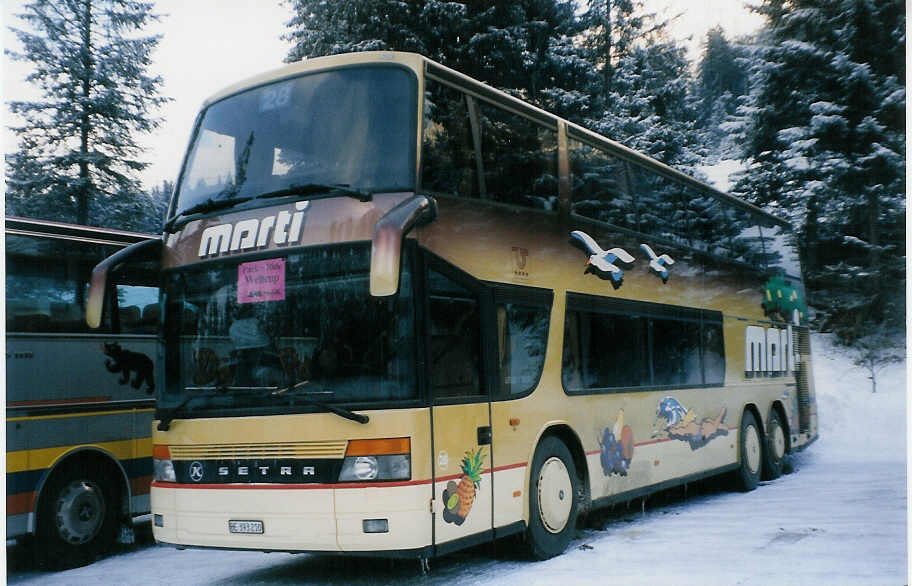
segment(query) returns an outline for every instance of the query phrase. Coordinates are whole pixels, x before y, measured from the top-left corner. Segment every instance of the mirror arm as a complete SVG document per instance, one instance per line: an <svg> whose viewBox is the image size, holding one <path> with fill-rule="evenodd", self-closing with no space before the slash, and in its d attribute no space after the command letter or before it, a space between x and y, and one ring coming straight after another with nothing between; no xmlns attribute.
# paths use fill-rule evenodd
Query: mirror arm
<svg viewBox="0 0 912 586"><path fill-rule="evenodd" d="M376 223L372 242L370 280L370 294L374 297L384 297L394 295L398 292L400 272L401 252L403 240L408 232L417 225L423 225L437 219L437 205L432 197L417 194L402 202L383 215Z"/></svg>
<svg viewBox="0 0 912 586"><path fill-rule="evenodd" d="M108 277L111 271L126 262L139 258L160 258L163 245L162 239L151 239L133 244L115 253L96 265L92 272L88 294L85 307L85 317L87 325L93 329L100 327L103 313L105 298L108 286Z"/></svg>

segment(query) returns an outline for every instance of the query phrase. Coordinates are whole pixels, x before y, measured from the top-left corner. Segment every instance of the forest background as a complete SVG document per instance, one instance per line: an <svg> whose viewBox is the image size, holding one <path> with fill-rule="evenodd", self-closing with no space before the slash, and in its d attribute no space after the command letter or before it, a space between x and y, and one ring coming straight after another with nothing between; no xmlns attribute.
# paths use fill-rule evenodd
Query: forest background
<svg viewBox="0 0 912 586"><path fill-rule="evenodd" d="M792 222L805 273L814 328L836 333L874 377L883 363L902 359L906 318L905 188L905 6L902 0L757 0L750 6L764 24L749 36L728 39L722 28L709 30L694 61L683 43L668 34L672 15L654 13L643 0L465 0L284 0L293 17L275 34L290 46L285 62L351 51L392 50L415 51L705 180L701 169L726 160L740 161L730 192ZM17 143L6 155L6 213L154 233L161 230L172 177L148 188L139 178L148 165L138 139L161 125L158 109L169 100L150 58L161 38L145 31L160 18L155 3L135 0L33 0L9 24L18 42L6 54L28 65L36 98L8 102Z"/></svg>

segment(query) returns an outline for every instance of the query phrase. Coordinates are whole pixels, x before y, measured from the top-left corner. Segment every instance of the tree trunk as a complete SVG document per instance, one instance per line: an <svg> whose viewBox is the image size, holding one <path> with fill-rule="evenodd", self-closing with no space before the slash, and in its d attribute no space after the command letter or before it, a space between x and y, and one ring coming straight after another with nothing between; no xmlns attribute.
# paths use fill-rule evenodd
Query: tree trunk
<svg viewBox="0 0 912 586"><path fill-rule="evenodd" d="M806 262L805 271L809 273L813 273L817 271L818 259L818 251L819 233L817 224L818 222L818 207L815 195L808 200L804 234L805 240Z"/></svg>
<svg viewBox="0 0 912 586"><path fill-rule="evenodd" d="M84 0L81 26L82 48L82 94L83 102L80 106L81 111L80 130L80 138L79 185L77 197L77 224L88 224L88 213L89 199L91 192L91 182L88 159L91 120L88 102L90 95L93 68L91 50L91 0Z"/></svg>

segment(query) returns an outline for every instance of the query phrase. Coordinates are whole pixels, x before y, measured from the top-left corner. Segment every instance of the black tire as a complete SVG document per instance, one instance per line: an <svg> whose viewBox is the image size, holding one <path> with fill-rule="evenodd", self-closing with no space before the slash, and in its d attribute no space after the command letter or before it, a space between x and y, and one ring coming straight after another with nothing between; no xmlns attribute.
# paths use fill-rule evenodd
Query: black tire
<svg viewBox="0 0 912 586"><path fill-rule="evenodd" d="M754 415L749 411L745 411L742 416L739 437L739 452L740 466L736 474L737 487L743 491L750 491L756 488L760 480L762 465L762 437Z"/></svg>
<svg viewBox="0 0 912 586"><path fill-rule="evenodd" d="M787 443L787 431L783 425L778 413L774 408L770 413L767 425L766 440L763 452L763 478L766 480L773 480L781 476L783 472L783 464L786 457Z"/></svg>
<svg viewBox="0 0 912 586"><path fill-rule="evenodd" d="M119 487L102 468L86 462L74 462L63 466L54 472L41 497L37 521L37 560L40 565L53 569L71 568L88 564L94 561L98 555L109 550L116 539L119 526L120 492Z"/></svg>
<svg viewBox="0 0 912 586"><path fill-rule="evenodd" d="M575 530L580 504L579 480L573 459L569 450L563 442L554 436L546 436L539 444L536 450L531 470L529 497L529 522L526 542L530 555L539 561L564 553Z"/></svg>

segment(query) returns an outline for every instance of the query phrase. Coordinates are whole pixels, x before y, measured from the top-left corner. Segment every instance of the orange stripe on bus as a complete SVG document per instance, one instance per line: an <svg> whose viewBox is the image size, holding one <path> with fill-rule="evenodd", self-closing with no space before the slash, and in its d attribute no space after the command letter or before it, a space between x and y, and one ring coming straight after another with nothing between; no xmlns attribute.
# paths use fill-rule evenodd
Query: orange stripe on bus
<svg viewBox="0 0 912 586"><path fill-rule="evenodd" d="M150 489L153 477L151 475L129 479L132 495L135 496L145 495L150 493Z"/></svg>
<svg viewBox="0 0 912 586"><path fill-rule="evenodd" d="M32 492L21 493L12 495L7 495L6 502L7 516L28 513L32 512L34 508L34 500L35 494L32 490Z"/></svg>
<svg viewBox="0 0 912 586"><path fill-rule="evenodd" d="M170 450L168 445L153 444L152 453L153 458L158 459L171 459Z"/></svg>
<svg viewBox="0 0 912 586"><path fill-rule="evenodd" d="M7 407L20 407L43 406L50 406L80 403L99 403L106 402L111 400L111 396L105 396L103 397L86 397L65 399L43 400L12 401L7 403Z"/></svg>

